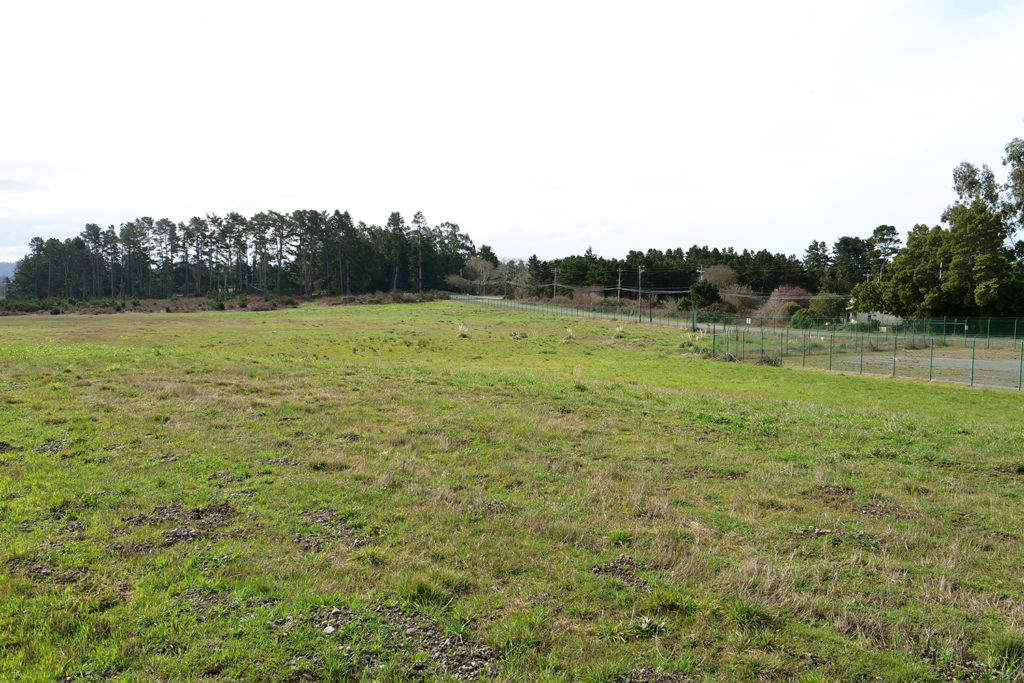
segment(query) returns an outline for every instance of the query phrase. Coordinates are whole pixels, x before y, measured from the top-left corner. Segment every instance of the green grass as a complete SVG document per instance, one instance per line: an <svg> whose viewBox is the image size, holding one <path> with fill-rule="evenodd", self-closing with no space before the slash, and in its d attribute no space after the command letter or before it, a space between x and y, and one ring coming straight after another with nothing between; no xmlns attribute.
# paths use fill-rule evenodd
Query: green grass
<svg viewBox="0 0 1024 683"><path fill-rule="evenodd" d="M494 660L481 675L498 679L611 681L642 667L723 680L931 680L970 675L1010 678L1024 674L1020 628L1023 617L1024 398L1011 392L700 360L683 354L679 330L494 311L453 302L409 306L303 308L268 312L14 317L0 322L0 678L33 680L82 674L123 679L417 679L449 676L460 647ZM447 641L440 656L422 639L434 633Z"/></svg>

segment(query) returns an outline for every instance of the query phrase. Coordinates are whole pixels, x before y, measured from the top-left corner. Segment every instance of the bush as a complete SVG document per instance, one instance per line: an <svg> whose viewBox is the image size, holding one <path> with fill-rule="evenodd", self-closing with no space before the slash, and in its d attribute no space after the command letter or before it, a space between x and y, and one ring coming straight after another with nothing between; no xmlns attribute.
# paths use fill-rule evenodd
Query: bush
<svg viewBox="0 0 1024 683"><path fill-rule="evenodd" d="M780 307L779 314L786 317L791 317L802 311L807 311L800 304L794 301L787 301Z"/></svg>
<svg viewBox="0 0 1024 683"><path fill-rule="evenodd" d="M799 329L809 329L816 326L817 320L813 314L808 309L800 308L793 313L790 319L790 326Z"/></svg>
<svg viewBox="0 0 1024 683"><path fill-rule="evenodd" d="M810 300L809 308L817 317L826 317L835 318L844 316L846 309L847 299L826 291L822 291Z"/></svg>
<svg viewBox="0 0 1024 683"><path fill-rule="evenodd" d="M699 309L703 309L708 307L715 303L720 301L719 288L704 279L693 284L690 289L690 299L694 307Z"/></svg>
<svg viewBox="0 0 1024 683"><path fill-rule="evenodd" d="M737 313L736 309L731 305L724 301L719 301L703 309L707 313L730 315Z"/></svg>

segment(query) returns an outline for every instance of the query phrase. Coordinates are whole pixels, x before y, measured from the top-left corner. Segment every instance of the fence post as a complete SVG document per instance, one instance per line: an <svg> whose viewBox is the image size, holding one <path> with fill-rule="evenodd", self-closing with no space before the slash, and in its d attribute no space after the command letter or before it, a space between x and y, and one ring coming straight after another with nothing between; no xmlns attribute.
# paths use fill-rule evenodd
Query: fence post
<svg viewBox="0 0 1024 683"><path fill-rule="evenodd" d="M780 340L780 364L784 356L783 345L783 343L784 337L782 331L780 330L779 338Z"/></svg>
<svg viewBox="0 0 1024 683"><path fill-rule="evenodd" d="M760 338L761 342L760 347L760 353L761 357L764 357L764 332L763 319L762 324L760 330Z"/></svg>
<svg viewBox="0 0 1024 683"><path fill-rule="evenodd" d="M829 343L828 369L830 373L832 369L832 360L834 341L834 332L832 332L830 336Z"/></svg>
<svg viewBox="0 0 1024 683"><path fill-rule="evenodd" d="M742 343L740 353L740 357L741 363L745 358L745 351L746 341L745 343L746 328L743 328L742 333Z"/></svg>
<svg viewBox="0 0 1024 683"><path fill-rule="evenodd" d="M896 353L898 342L898 330L894 332L893 343L892 366L892 377L896 377Z"/></svg>
<svg viewBox="0 0 1024 683"><path fill-rule="evenodd" d="M804 330L802 349L801 367L805 367L806 363L807 338L807 330Z"/></svg>
<svg viewBox="0 0 1024 683"><path fill-rule="evenodd" d="M947 328L947 316L944 316L943 321L943 346L947 345L946 344Z"/></svg>
<svg viewBox="0 0 1024 683"><path fill-rule="evenodd" d="M990 348L991 332L991 318L989 318L987 324L987 339L986 348Z"/></svg>
<svg viewBox="0 0 1024 683"><path fill-rule="evenodd" d="M691 313L691 331L695 332L696 330L697 332L697 321L696 319L697 315L695 311Z"/></svg>
<svg viewBox="0 0 1024 683"><path fill-rule="evenodd" d="M712 336L712 344L711 357L714 358L715 354L716 337L716 333L714 324L713 323Z"/></svg>
<svg viewBox="0 0 1024 683"><path fill-rule="evenodd" d="M1022 379L1024 379L1024 341L1021 345L1019 365L1018 386L1018 391L1021 391L1022 387Z"/></svg>
<svg viewBox="0 0 1024 683"><path fill-rule="evenodd" d="M860 336L860 365L859 372L862 376L863 372L863 355L864 341L864 337L863 332Z"/></svg>
<svg viewBox="0 0 1024 683"><path fill-rule="evenodd" d="M929 382L931 382L933 378L933 367L934 345L934 336L930 340L930 345L929 368Z"/></svg>
<svg viewBox="0 0 1024 683"><path fill-rule="evenodd" d="M970 386L973 386L974 382L975 364L975 356L976 338L972 342L971 370Z"/></svg>

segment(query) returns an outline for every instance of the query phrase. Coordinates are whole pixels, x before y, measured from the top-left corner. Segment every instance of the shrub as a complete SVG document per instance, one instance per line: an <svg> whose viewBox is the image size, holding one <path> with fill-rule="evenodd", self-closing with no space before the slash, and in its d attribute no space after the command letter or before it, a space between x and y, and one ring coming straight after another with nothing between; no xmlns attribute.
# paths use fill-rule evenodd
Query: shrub
<svg viewBox="0 0 1024 683"><path fill-rule="evenodd" d="M715 303L720 301L719 288L704 279L693 284L690 289L690 299L694 308L702 309L710 306Z"/></svg>
<svg viewBox="0 0 1024 683"><path fill-rule="evenodd" d="M794 301L788 301L783 304L779 310L779 314L787 317L791 317L802 311L805 312L807 311L798 303Z"/></svg>
<svg viewBox="0 0 1024 683"><path fill-rule="evenodd" d="M802 329L809 329L816 326L817 319L814 316L808 309L798 308L798 310L793 313L790 319L790 325L795 328ZM786 306L792 305L788 303Z"/></svg>
<svg viewBox="0 0 1024 683"><path fill-rule="evenodd" d="M826 291L822 291L810 300L809 307L813 314L819 317L841 317L845 314L847 299Z"/></svg>

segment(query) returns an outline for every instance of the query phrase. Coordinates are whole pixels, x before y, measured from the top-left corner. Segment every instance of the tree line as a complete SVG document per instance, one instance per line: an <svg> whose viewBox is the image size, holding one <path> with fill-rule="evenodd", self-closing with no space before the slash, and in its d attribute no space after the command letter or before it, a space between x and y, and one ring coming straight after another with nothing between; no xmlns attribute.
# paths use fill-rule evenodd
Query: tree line
<svg viewBox="0 0 1024 683"><path fill-rule="evenodd" d="M916 225L904 245L895 226L879 225L867 236L842 236L830 246L813 240L801 257L782 253L701 247L631 251L623 258L603 258L588 248L584 254L553 259L501 260L484 244L478 250L457 224L447 222L431 227L419 211L407 225L399 212L393 212L384 226L354 223L348 212L308 210L199 217L182 222L144 217L104 229L89 223L78 236L65 240L33 238L29 252L18 264L7 294L13 298L82 298L194 295L249 291L311 295L447 288L510 296L552 297L586 295L619 298L688 296L696 283L711 283L716 291L700 289L695 303L711 303L727 311L753 308L774 293L786 293L789 300L802 298L792 292L818 293L821 301L836 301L852 296L856 310L890 312L905 316L968 315L1024 315L1024 244L1013 240L1024 224L1024 140L1015 139L1005 146L1006 180L999 182L991 168L963 162L952 172L957 200L942 213L943 226Z"/></svg>
<svg viewBox="0 0 1024 683"><path fill-rule="evenodd" d="M90 222L78 236L64 240L32 238L29 253L18 264L7 291L10 298L51 298L160 297L255 291L268 293L315 294L348 294L393 290L428 290L443 287L445 275L462 271L468 259L480 253L456 223L444 222L431 227L420 211L407 224L399 212L392 212L384 226L355 223L346 211L297 210L291 213L261 212L249 217L233 212L222 217L212 214L182 222L144 217L104 229Z"/></svg>
<svg viewBox="0 0 1024 683"><path fill-rule="evenodd" d="M694 285L711 281L715 291L704 291L702 284L696 299L727 311L756 308L755 301L796 288L818 293L821 301L837 300L848 294L856 311L885 312L914 317L950 315L959 316L1024 315L1024 243L1014 239L1024 225L1024 140L1016 138L1005 146L1002 163L1008 170L1006 179L1000 183L991 167L963 162L954 169L953 178L957 200L942 213L943 226L916 225L908 234L905 246L893 225L878 225L869 236L841 236L831 247L822 241L812 241L801 257L761 250L710 249L696 246L687 249L632 251L623 259L603 259L591 251L546 262L533 257L509 270L532 287L547 287L551 294L569 294L582 288L617 295L621 285L630 297L640 288L655 296L659 293L691 295Z"/></svg>

